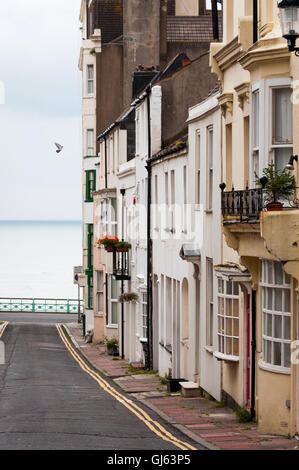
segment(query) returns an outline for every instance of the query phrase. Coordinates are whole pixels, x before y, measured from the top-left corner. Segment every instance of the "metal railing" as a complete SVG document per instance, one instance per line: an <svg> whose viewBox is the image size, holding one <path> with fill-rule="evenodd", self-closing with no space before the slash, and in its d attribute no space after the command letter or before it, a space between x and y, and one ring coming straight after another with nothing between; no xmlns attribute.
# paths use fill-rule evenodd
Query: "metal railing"
<svg viewBox="0 0 299 470"><path fill-rule="evenodd" d="M0 298L0 312L18 312L41 313L59 313L72 314L79 313L79 307L80 309L80 313L83 313L83 301L80 301L80 307L79 306L79 300L67 299L60 299L20 298Z"/></svg>
<svg viewBox="0 0 299 470"><path fill-rule="evenodd" d="M118 252L114 247L113 252L113 273L115 280L129 280L131 279L130 274L130 272L129 251L125 252Z"/></svg>
<svg viewBox="0 0 299 470"><path fill-rule="evenodd" d="M221 193L221 205L222 215L225 217L232 217L241 222L256 221L260 221L260 213L266 209L269 202L269 190L260 188L240 190L224 191L225 187L224 184L220 185ZM298 208L298 204L295 200L295 194L299 192L297 187L291 197L283 201L285 209Z"/></svg>

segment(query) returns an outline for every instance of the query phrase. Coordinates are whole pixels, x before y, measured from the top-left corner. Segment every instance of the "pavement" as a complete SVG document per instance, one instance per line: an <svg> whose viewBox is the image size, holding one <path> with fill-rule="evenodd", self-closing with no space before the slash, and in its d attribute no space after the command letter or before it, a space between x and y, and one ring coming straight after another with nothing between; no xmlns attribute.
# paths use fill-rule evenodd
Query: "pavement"
<svg viewBox="0 0 299 470"><path fill-rule="evenodd" d="M127 450L140 450L171 451L183 449L204 449L195 443L133 397L119 391L119 387L108 377L104 377L89 366L86 360L70 345L61 328L57 328L51 316L46 323L16 322L9 323L1 338L5 345L5 364L0 366L0 450L104 450L108 451Z"/></svg>
<svg viewBox="0 0 299 470"><path fill-rule="evenodd" d="M259 432L256 423L239 423L235 412L223 404L203 397L195 398L185 398L179 393L171 395L167 393L167 387L161 383L161 378L156 374L149 374L142 370L134 371L127 361L107 355L104 346L91 343L86 343L82 335L82 327L76 323L68 323L67 328L71 338L76 346L94 367L113 380L123 392L136 399L149 409L155 411L164 421L168 423L204 448L214 450L299 450L299 440L287 437L269 435Z"/></svg>

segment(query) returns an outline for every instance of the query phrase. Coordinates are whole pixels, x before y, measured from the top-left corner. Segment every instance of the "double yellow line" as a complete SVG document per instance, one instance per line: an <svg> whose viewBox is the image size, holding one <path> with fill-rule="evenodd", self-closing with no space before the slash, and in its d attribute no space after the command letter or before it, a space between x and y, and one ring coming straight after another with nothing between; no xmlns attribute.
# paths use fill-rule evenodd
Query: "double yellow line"
<svg viewBox="0 0 299 470"><path fill-rule="evenodd" d="M4 332L7 327L9 323L10 322L4 322L3 326L2 324L1 326L0 335L0 339L4 333Z"/></svg>
<svg viewBox="0 0 299 470"><path fill-rule="evenodd" d="M180 440L169 432L158 422L154 420L141 408L131 400L120 393L105 380L101 376L100 374L91 369L88 365L75 350L70 343L65 334L61 325L57 323L56 327L61 338L70 353L84 371L92 377L100 386L104 390L108 393L129 410L137 417L153 432L162 439L171 443L182 450L198 450L188 443Z"/></svg>

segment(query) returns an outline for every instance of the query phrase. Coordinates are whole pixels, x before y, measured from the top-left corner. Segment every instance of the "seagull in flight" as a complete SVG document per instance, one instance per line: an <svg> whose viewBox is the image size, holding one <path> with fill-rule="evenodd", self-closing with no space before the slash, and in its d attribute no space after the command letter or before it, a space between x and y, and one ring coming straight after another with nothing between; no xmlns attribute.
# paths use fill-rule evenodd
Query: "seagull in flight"
<svg viewBox="0 0 299 470"><path fill-rule="evenodd" d="M56 153L58 154L62 151L63 147L63 146L58 143L55 142L55 146L57 147Z"/></svg>

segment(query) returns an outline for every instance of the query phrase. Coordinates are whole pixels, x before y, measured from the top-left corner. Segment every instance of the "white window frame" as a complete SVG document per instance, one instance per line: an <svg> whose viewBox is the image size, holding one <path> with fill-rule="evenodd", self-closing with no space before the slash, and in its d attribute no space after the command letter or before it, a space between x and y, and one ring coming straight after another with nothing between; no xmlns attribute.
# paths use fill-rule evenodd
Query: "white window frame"
<svg viewBox="0 0 299 470"><path fill-rule="evenodd" d="M95 143L94 139L95 133L93 128L88 128L90 129L86 129L86 156L95 156Z"/></svg>
<svg viewBox="0 0 299 470"><path fill-rule="evenodd" d="M195 177L196 179L195 184L196 198L195 196L196 204L198 207L201 203L201 152L201 133L198 129L195 134L196 139L195 148Z"/></svg>
<svg viewBox="0 0 299 470"><path fill-rule="evenodd" d="M104 308L104 272L102 271L97 271L97 304L98 314L101 315L103 314ZM100 308L100 304L102 304L102 311ZM101 297L101 302L100 300Z"/></svg>
<svg viewBox="0 0 299 470"><path fill-rule="evenodd" d="M110 235L117 236L117 224L118 226L117 217L117 197L109 197L111 198L106 198L101 201L101 216L100 214L101 222L101 236ZM113 210L113 206L112 201L115 201L115 210Z"/></svg>
<svg viewBox="0 0 299 470"><path fill-rule="evenodd" d="M86 95L89 97L94 96L95 92L95 68L94 64L87 64L86 67ZM92 78L89 78L89 70L92 70ZM91 84L92 90L92 92L91 92L89 87Z"/></svg>
<svg viewBox="0 0 299 470"><path fill-rule="evenodd" d="M285 292L289 290L290 300L290 310L292 310L291 305L291 283L286 282L291 278L284 272L282 266L283 280L282 284L276 284L274 280L275 272L275 261L266 260L262 260L262 279L259 286L262 288L262 351L259 363L260 368L269 371L284 374L291 374L291 364L289 368L284 365L274 365L274 344L278 342L281 346L281 363L284 364L284 345L290 345L291 349L291 312L285 312ZM275 311L275 289L282 290L282 311ZM275 316L280 317L281 319L281 338L274 337L274 326ZM290 318L290 339L284 339L285 318ZM267 342L271 344L271 362L266 361L265 343ZM267 328L265 321L270 316L272 316L271 323L272 336L268 335L266 330ZM272 309L268 308L268 297L269 291L271 291L272 299ZM272 268L272 282L269 281L269 269L265 268L271 264Z"/></svg>
<svg viewBox="0 0 299 470"><path fill-rule="evenodd" d="M112 275L108 275L108 322L107 326L111 328L117 328L118 326L118 322L113 324L112 319L112 306L113 304L118 306L119 302L118 301L118 295L117 293L117 298L112 298L112 282L115 282L117 287L117 291L119 291L118 281L115 280ZM117 314L118 316L118 311Z"/></svg>
<svg viewBox="0 0 299 470"><path fill-rule="evenodd" d="M140 335L140 341L143 342L147 342L148 338L147 323L147 291L145 290L141 290L140 293L140 321L141 319L140 326L140 330L141 328Z"/></svg>
<svg viewBox="0 0 299 470"><path fill-rule="evenodd" d="M206 260L206 346L210 347L214 347L214 331L215 325L214 326L215 319L214 310L214 268L213 259L207 257Z"/></svg>
<svg viewBox="0 0 299 470"><path fill-rule="evenodd" d="M273 145L272 139L273 133L273 127L272 102L273 98L272 89L277 88L292 87L292 78L277 78L258 81L251 87L250 106L250 185L252 189L256 186L255 181L252 156L254 151L253 142L253 95L257 90L259 93L259 154L259 177L261 177L263 169L267 167L271 161L274 161L274 149L278 147L287 147L291 149L291 145L287 146Z"/></svg>
<svg viewBox="0 0 299 470"><path fill-rule="evenodd" d="M217 291L218 307L217 318L218 322L217 333L217 350L214 354L215 357L226 361L235 362L239 362L240 350L240 309L241 305L240 298L240 287L238 281L230 281L227 277L217 276ZM228 354L227 349L227 344L228 338L232 343L232 352L234 352L234 346L235 342L238 342L238 348L239 354ZM227 308L227 301L231 301L232 311L232 315L228 315ZM228 334L227 328L227 324L231 319L231 334ZM238 303L238 315L235 317L234 308L237 301ZM236 335L234 330L236 322L238 322L238 334ZM231 282L231 292L228 293L228 287ZM238 289L238 293L237 295L235 289L236 284ZM223 309L221 308L221 304L223 305Z"/></svg>
<svg viewBox="0 0 299 470"><path fill-rule="evenodd" d="M214 174L213 176L214 170L214 130L213 125L209 125L206 129L206 152L207 158L206 162L207 168L207 181L206 204L206 212L213 212L213 180Z"/></svg>

